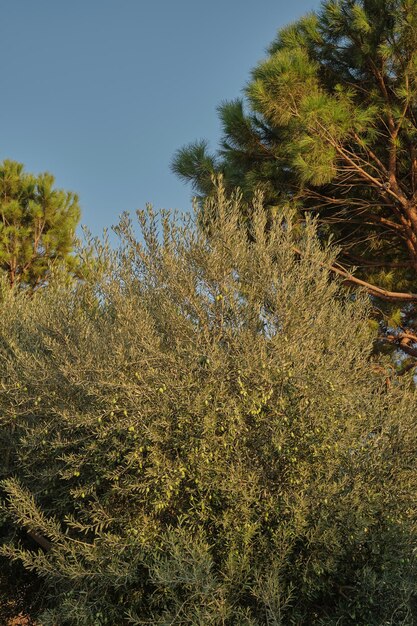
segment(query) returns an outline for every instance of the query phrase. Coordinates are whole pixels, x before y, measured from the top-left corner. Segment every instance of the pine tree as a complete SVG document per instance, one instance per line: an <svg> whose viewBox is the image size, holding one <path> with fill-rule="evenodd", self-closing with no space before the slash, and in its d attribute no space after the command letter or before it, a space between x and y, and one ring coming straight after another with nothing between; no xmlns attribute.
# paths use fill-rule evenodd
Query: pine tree
<svg viewBox="0 0 417 626"><path fill-rule="evenodd" d="M248 201L248 210L255 187L262 187L272 215L285 204L296 206L301 217L312 213L320 216L322 238L330 236L341 248L339 273L350 283L361 282L373 296L394 304L398 311L386 325L397 329L386 333L385 339L403 348L408 355L416 356L417 242L417 1L410 0L327 0L319 11L280 31L269 49L268 57L255 68L246 91L246 101L225 102L219 109L225 137L216 156L209 156L205 142L181 149L174 158L173 169L192 184L202 196L212 193L212 172L222 173L228 187L240 185ZM348 266L358 268L354 277L346 270Z"/></svg>
<svg viewBox="0 0 417 626"><path fill-rule="evenodd" d="M6 276L9 286L34 289L46 282L51 264L57 261L63 262L70 268L75 264L71 253L74 243L74 232L80 216L80 210L77 196L73 193L55 189L53 176L47 173L36 176L25 172L22 164L6 159L0 166L0 267Z"/></svg>

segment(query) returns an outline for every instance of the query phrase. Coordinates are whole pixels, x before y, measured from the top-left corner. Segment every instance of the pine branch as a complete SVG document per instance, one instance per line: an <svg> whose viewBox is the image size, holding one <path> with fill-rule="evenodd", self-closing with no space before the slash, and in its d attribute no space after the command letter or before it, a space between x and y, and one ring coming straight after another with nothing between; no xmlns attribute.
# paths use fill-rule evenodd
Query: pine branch
<svg viewBox="0 0 417 626"><path fill-rule="evenodd" d="M385 301L396 302L417 302L417 294L402 292L393 292L382 288L360 279L354 276L349 272L340 266L336 265L331 265L321 264L321 266L342 277L345 284L349 284L356 285L365 289L368 293ZM302 251L294 246L294 250L298 255L302 256ZM416 357L417 355L417 349L416 351Z"/></svg>

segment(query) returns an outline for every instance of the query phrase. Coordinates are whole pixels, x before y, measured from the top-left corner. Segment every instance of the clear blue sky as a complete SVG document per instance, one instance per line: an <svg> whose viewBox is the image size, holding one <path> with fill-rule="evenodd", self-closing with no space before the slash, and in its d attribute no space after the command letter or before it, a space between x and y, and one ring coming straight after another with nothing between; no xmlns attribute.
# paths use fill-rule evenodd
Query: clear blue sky
<svg viewBox="0 0 417 626"><path fill-rule="evenodd" d="M238 97L249 77L250 70L264 55L278 28L319 6L319 0L209 0L2 0L0 46L2 65L1 78L0 159L9 158L23 162L28 170L36 173L47 170L56 176L57 186L79 193L82 210L82 221L96 234L117 222L118 215L125 210L131 211L151 201L156 207L190 209L191 190L170 172L170 162L176 149L193 140L207 138L214 149L220 134L216 108L221 101Z"/></svg>

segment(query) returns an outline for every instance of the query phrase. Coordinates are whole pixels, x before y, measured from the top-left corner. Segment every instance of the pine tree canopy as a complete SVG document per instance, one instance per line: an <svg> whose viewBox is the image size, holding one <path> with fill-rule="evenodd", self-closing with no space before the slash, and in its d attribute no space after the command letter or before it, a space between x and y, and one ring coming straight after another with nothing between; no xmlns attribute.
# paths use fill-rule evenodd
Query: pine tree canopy
<svg viewBox="0 0 417 626"><path fill-rule="evenodd" d="M75 194L54 188L54 177L47 173L36 176L25 172L22 164L6 159L0 166L0 267L10 285L33 289L45 282L52 262L61 261L70 267L75 263L70 254L74 244L74 232L80 216L78 198Z"/></svg>
<svg viewBox="0 0 417 626"><path fill-rule="evenodd" d="M249 204L255 188L262 188L272 216L282 206L289 203L297 207L301 218L310 212L319 216L322 237L330 236L341 248L340 263L357 268L355 280L345 271L348 282L363 280L370 293L387 301L407 304L400 321L407 331L397 330L390 340L416 356L414 319L417 299L417 0L326 0L320 10L281 30L269 48L267 57L254 69L244 99L223 103L219 108L224 137L216 155L210 156L203 141L178 150L173 163L173 170L184 179L192 182L196 192L205 197L212 192L212 173L222 173L227 187L240 186Z"/></svg>

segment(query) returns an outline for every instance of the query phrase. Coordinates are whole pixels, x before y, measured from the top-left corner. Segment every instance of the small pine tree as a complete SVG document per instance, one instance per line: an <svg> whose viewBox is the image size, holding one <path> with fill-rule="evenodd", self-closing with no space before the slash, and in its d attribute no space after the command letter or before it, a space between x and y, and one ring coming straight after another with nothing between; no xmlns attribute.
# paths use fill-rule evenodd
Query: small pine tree
<svg viewBox="0 0 417 626"><path fill-rule="evenodd" d="M74 243L74 233L81 213L76 194L54 189L54 177L46 173L36 176L25 172L22 164L6 159L0 166L0 269L5 273L9 286L34 289L46 282L52 262L64 262L70 270L75 264L71 253Z"/></svg>

